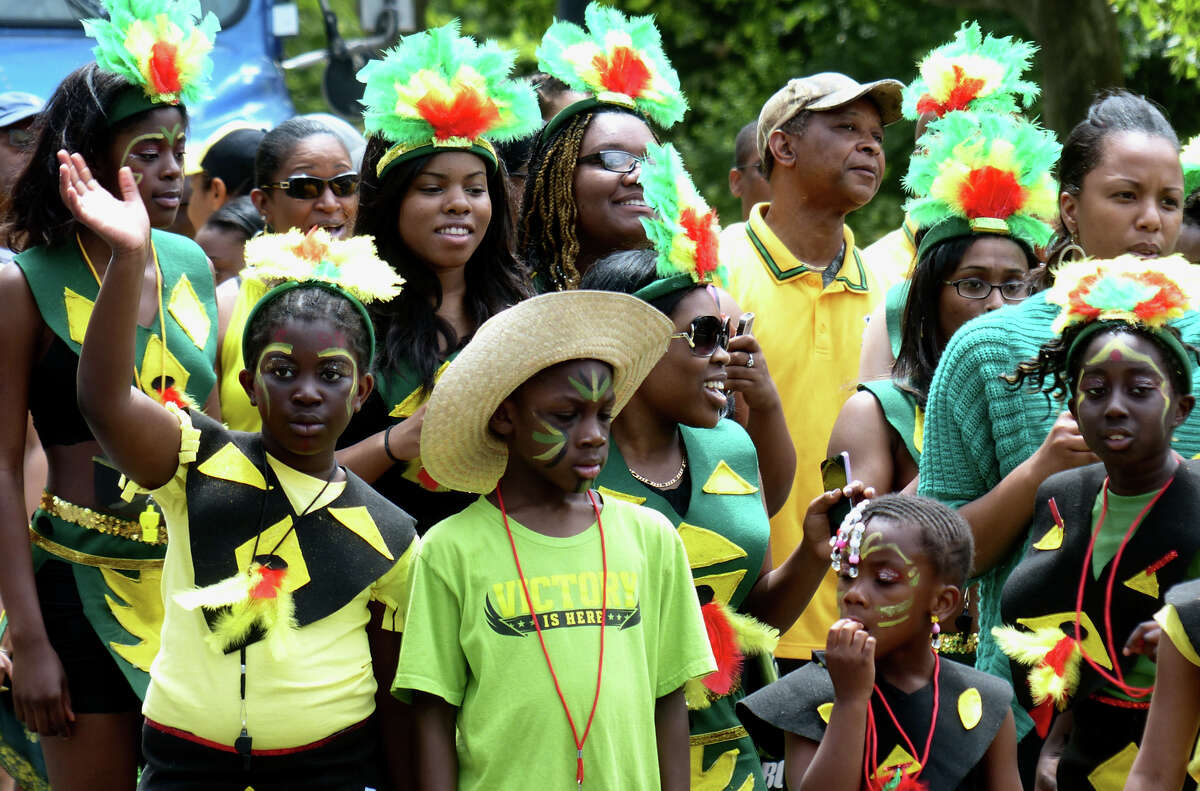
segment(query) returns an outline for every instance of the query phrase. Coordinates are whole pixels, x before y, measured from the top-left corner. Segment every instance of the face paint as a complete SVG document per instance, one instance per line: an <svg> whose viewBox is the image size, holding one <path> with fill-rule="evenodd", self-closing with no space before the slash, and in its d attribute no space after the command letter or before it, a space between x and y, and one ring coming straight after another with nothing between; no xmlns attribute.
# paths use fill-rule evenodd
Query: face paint
<svg viewBox="0 0 1200 791"><path fill-rule="evenodd" d="M162 126L158 132L140 135L132 139L128 144L120 159L122 166L126 164L132 150L140 143L151 140L156 141L161 140L165 142L167 146L173 149L177 142L183 141L183 124L177 124L170 130ZM141 172L134 172L135 183L140 183L142 176Z"/></svg>
<svg viewBox="0 0 1200 791"><path fill-rule="evenodd" d="M359 378L358 374L357 361L354 354L349 350L339 347L331 347L318 352L318 359L338 358L342 357L349 361L351 368L351 375L353 383L346 402L347 416L352 416L354 412L354 402L358 392Z"/></svg>
<svg viewBox="0 0 1200 791"><path fill-rule="evenodd" d="M553 467L559 463L566 454L566 434L561 430L549 424L545 419L538 417L538 421L547 432L534 431L531 435L534 441L542 445L548 446L548 450L533 457L537 460L543 462L547 468Z"/></svg>
<svg viewBox="0 0 1200 791"><path fill-rule="evenodd" d="M1161 369L1160 363L1151 356L1140 352L1130 346L1128 340L1130 336L1125 333L1119 333L1110 338L1093 357L1085 362L1085 366L1097 365L1106 362L1121 362L1127 360L1143 363L1152 369L1159 377L1157 388L1163 398L1162 420L1165 422L1172 406L1169 383L1169 375ZM1076 408L1078 408L1085 394L1080 386L1084 373L1081 367L1079 380L1076 384Z"/></svg>
<svg viewBox="0 0 1200 791"><path fill-rule="evenodd" d="M611 386L611 375L605 374L601 377L593 368L590 378L590 384L586 384L573 376L569 377L569 382L582 397L591 402L599 402Z"/></svg>
<svg viewBox="0 0 1200 791"><path fill-rule="evenodd" d="M254 382L257 388L265 395L260 400L260 408L264 410L269 417L270 403L269 398L265 398L266 386L263 380L263 362L269 353L278 352L290 356L293 352L293 345L279 342L274 342L267 345L260 354L255 370Z"/></svg>
<svg viewBox="0 0 1200 791"><path fill-rule="evenodd" d="M884 619L880 621L876 624L880 627L888 627L897 625L907 620L914 601L909 599L893 605L882 605L877 608Z"/></svg>
<svg viewBox="0 0 1200 791"><path fill-rule="evenodd" d="M860 555L864 558L877 551L889 549L895 552L907 566L912 567L912 562L902 550L894 542L882 543L877 546L871 546L882 539L882 534L878 532L874 532L867 536L863 543Z"/></svg>

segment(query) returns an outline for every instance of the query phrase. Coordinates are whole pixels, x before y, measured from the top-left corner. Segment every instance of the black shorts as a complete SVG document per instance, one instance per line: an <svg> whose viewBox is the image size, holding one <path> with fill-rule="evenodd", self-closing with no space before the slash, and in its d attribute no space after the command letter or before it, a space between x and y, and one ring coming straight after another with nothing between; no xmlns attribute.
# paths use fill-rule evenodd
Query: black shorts
<svg viewBox="0 0 1200 791"><path fill-rule="evenodd" d="M121 669L86 617L71 565L55 558L48 558L35 575L37 593L48 638L62 665L67 678L72 708L77 713L136 713L140 711L141 701L130 685Z"/></svg>
<svg viewBox="0 0 1200 791"><path fill-rule="evenodd" d="M378 742L378 732L372 719L359 726L339 733L312 747L283 754L252 755L246 768L243 756L231 751L209 746L163 731L161 726L144 724L142 735L142 748L146 762L137 791L243 791L248 787L261 791L361 791L368 787L379 787L382 766Z"/></svg>

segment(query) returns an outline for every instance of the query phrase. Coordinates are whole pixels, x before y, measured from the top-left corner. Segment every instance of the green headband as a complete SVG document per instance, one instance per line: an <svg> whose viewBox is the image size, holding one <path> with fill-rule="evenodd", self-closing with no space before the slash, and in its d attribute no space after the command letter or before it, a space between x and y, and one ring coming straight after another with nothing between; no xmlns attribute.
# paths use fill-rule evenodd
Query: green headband
<svg viewBox="0 0 1200 791"><path fill-rule="evenodd" d="M180 105L160 102L156 102L147 97L143 88L136 85L129 85L119 91L118 95L107 115L107 124L110 129L122 121L140 113L163 107L179 107Z"/></svg>
<svg viewBox="0 0 1200 791"><path fill-rule="evenodd" d="M702 288L709 284L696 282L690 273L684 272L655 280L634 292L632 295L648 302L678 291L694 288Z"/></svg>
<svg viewBox="0 0 1200 791"><path fill-rule="evenodd" d="M488 166L488 174L493 176L498 166L498 157L490 142L482 137L467 146L455 145L442 145L435 141L420 144L411 148L402 143L395 144L385 152L376 165L376 174L381 180L395 166L421 156L445 152L460 151L472 153L485 160Z"/></svg>
<svg viewBox="0 0 1200 791"><path fill-rule="evenodd" d="M598 110L621 110L637 117L649 126L649 122L644 114L639 111L632 100L624 101L627 97L610 94L610 98L603 98L592 96L573 103L560 111L548 122L544 125L538 135L538 145L544 144L563 126L574 117L578 115Z"/></svg>
<svg viewBox="0 0 1200 791"><path fill-rule="evenodd" d="M942 243L953 239L965 237L1002 236L1010 239L1024 249L1029 250L1028 243L1011 234L1006 221L993 218L979 218L970 220L960 217L950 217L937 223L928 229L923 236L917 252L917 261L922 260L930 250Z"/></svg>
<svg viewBox="0 0 1200 791"><path fill-rule="evenodd" d="M1181 364L1184 375L1184 394L1190 394L1192 390L1192 378L1194 367L1194 361L1180 340L1164 328L1158 328L1140 323L1136 324L1119 320L1100 320L1092 322L1080 332L1068 349L1066 357L1066 368L1070 370L1072 360L1086 348L1087 342L1099 333L1118 327L1134 327L1143 329L1162 342L1176 357ZM1072 395L1075 391L1075 382L1068 382Z"/></svg>
<svg viewBox="0 0 1200 791"><path fill-rule="evenodd" d="M376 348L376 340L372 320L365 306L356 298L342 288L332 283L319 280L296 281L284 282L270 289L253 307L247 317L244 327L242 342L243 364L253 365L248 352L248 338L250 330L257 316L268 304L289 291L306 286L318 287L347 299L359 313L367 329L369 341L369 355L366 368L370 368L375 358Z"/></svg>

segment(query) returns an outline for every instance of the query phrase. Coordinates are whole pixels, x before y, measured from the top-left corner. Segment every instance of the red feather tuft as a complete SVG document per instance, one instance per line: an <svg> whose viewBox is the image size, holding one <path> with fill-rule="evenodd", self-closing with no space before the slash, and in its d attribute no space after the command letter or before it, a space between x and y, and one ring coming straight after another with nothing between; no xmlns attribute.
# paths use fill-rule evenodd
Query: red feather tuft
<svg viewBox="0 0 1200 791"><path fill-rule="evenodd" d="M717 664L717 670L703 679L704 686L718 696L726 695L733 690L740 676L744 658L737 645L737 637L729 620L719 604L714 601L704 605L701 609L707 631L711 649Z"/></svg>
<svg viewBox="0 0 1200 791"><path fill-rule="evenodd" d="M177 65L177 49L175 45L162 41L158 41L153 44L149 64L149 76L154 91L158 94L172 94L177 93L182 90Z"/></svg>
<svg viewBox="0 0 1200 791"><path fill-rule="evenodd" d="M952 65L955 76L955 82L945 102L939 102L927 93L918 100L917 109L919 114L933 112L940 118L953 111L959 111L966 110L971 102L978 96L985 83L984 79L966 77L961 66Z"/></svg>
<svg viewBox="0 0 1200 791"><path fill-rule="evenodd" d="M893 787L895 791L928 791L928 786L913 775L904 774L898 784Z"/></svg>
<svg viewBox="0 0 1200 791"><path fill-rule="evenodd" d="M158 394L160 399L163 404L171 403L182 409L189 407L185 399L174 386L169 386L164 389L157 389Z"/></svg>
<svg viewBox="0 0 1200 791"><path fill-rule="evenodd" d="M1055 674L1061 677L1065 674L1066 665L1074 650L1076 644L1074 639L1064 635L1044 657L1043 662L1048 666L1054 670Z"/></svg>
<svg viewBox="0 0 1200 791"><path fill-rule="evenodd" d="M972 219L981 217L1006 219L1021 207L1026 199L1026 190L1020 186L1013 173L988 166L970 171L960 188L959 198L967 217Z"/></svg>
<svg viewBox="0 0 1200 791"><path fill-rule="evenodd" d="M476 139L493 127L500 119L499 111L495 103L488 97L470 89L462 89L448 103L432 96L427 96L417 102L416 107L421 116L433 127L436 139L441 140L456 138Z"/></svg>
<svg viewBox="0 0 1200 791"><path fill-rule="evenodd" d="M417 475L418 481L425 489L432 491L436 491L440 486L437 481L433 479L426 469L422 466L419 470Z"/></svg>
<svg viewBox="0 0 1200 791"><path fill-rule="evenodd" d="M615 47L610 58L597 54L593 59L593 65L599 73L601 83L605 90L636 98L642 94L652 80L649 68L634 49L627 47Z"/></svg>
<svg viewBox="0 0 1200 791"><path fill-rule="evenodd" d="M1147 285L1156 286L1158 290L1153 297L1138 304L1134 309L1135 315L1143 321L1160 317L1164 315L1173 309L1182 309L1185 303L1185 297L1178 285L1160 273L1152 272L1145 272L1138 276L1138 280Z"/></svg>
<svg viewBox="0 0 1200 791"><path fill-rule="evenodd" d="M695 273L700 281L708 280L707 275L716 270L718 263L718 237L716 229L717 218L714 210L710 210L703 215L698 215L693 207L685 207L680 214L680 224L684 229L687 237L696 244Z"/></svg>
<svg viewBox="0 0 1200 791"><path fill-rule="evenodd" d="M273 569L261 565L257 570L259 575L259 579L250 592L250 598L255 599L273 599L277 597L287 571L287 568Z"/></svg>
<svg viewBox="0 0 1200 791"><path fill-rule="evenodd" d="M1054 712L1053 701L1048 698L1043 703L1039 704L1029 711L1029 713L1034 723L1036 731L1041 738L1045 739L1049 731L1053 718Z"/></svg>

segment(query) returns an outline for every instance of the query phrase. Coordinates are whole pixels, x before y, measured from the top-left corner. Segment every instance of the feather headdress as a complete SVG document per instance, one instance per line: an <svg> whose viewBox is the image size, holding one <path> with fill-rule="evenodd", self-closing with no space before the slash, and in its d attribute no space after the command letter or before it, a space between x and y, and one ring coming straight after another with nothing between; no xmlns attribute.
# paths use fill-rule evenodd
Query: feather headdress
<svg viewBox="0 0 1200 791"><path fill-rule="evenodd" d="M1182 256L1178 254L1148 261L1128 254L1109 260L1084 259L1066 264L1058 270L1054 285L1046 293L1046 301L1063 307L1052 328L1057 333L1074 324L1105 320L1114 320L1160 328L1169 321L1183 316L1186 311L1195 310L1200 292L1200 273Z"/></svg>
<svg viewBox="0 0 1200 791"><path fill-rule="evenodd" d="M1051 172L1062 150L1052 133L1014 116L956 112L930 125L921 152L913 155L903 185L914 195L904 206L914 222L927 230L918 257L937 243L951 237L980 232L1006 234L1032 248L1046 244L1053 232L1048 222L1057 216L1057 184Z"/></svg>
<svg viewBox="0 0 1200 791"><path fill-rule="evenodd" d="M371 61L358 72L358 79L366 84L363 97L365 130L370 134L378 134L393 144L376 166L380 177L389 167L422 152L427 147L473 150L496 164L493 142L503 142L536 133L541 123L535 91L528 83L509 78L516 54L491 41L480 44L459 34L458 21L407 36L380 60Z"/></svg>
<svg viewBox="0 0 1200 791"><path fill-rule="evenodd" d="M1185 200L1200 188L1200 135L1196 135L1188 142L1181 152L1180 159L1184 177L1184 196Z"/></svg>
<svg viewBox="0 0 1200 791"><path fill-rule="evenodd" d="M954 111L969 110L975 112L1015 113L1022 107L1028 108L1041 92L1037 85L1021 78L1038 47L1020 40L1009 37L998 38L982 34L977 22L969 22L960 27L952 41L929 52L918 65L919 75L903 92L902 110L905 117L913 120L930 111L940 118Z"/></svg>
<svg viewBox="0 0 1200 791"><path fill-rule="evenodd" d="M593 95L589 107L599 103L615 104L635 110L662 128L669 128L682 119L688 107L677 74L663 51L660 35L651 15L627 17L618 10L592 1L585 10L586 30L570 22L556 21L545 33L537 51L539 69L563 82L573 89ZM550 131L568 117L586 109L582 102L565 109L546 127Z"/></svg>
<svg viewBox="0 0 1200 791"><path fill-rule="evenodd" d="M646 159L641 168L639 180L643 188L643 199L656 213L656 217L640 219L648 238L657 252L657 280L639 291L637 295L648 300L690 285L710 283L721 274L718 252L719 223L715 210L711 209L697 191L677 149L670 143L663 145L651 144L647 146ZM644 292L655 291L649 297Z"/></svg>
<svg viewBox="0 0 1200 791"><path fill-rule="evenodd" d="M119 75L141 89L146 100L140 110L160 104L190 104L205 98L212 65L210 54L220 27L217 17L211 12L203 14L199 0L101 0L109 19L83 19L84 32L97 41L93 51L99 68Z"/></svg>

